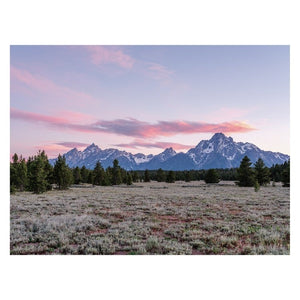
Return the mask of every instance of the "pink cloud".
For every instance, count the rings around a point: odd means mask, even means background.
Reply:
[[[172,136],[178,134],[188,134],[209,132],[213,133],[220,132],[226,133],[241,132],[248,132],[256,129],[244,122],[236,121],[226,122],[214,124],[201,122],[179,121],[159,121],[155,124],[144,122],[134,119],[116,119],[118,120],[106,121],[98,121],[94,125],[106,132],[114,133],[129,136],[145,138],[151,138],[159,136]]]
[[[75,148],[83,148],[88,146],[89,144],[77,142],[56,142],[58,143],[40,145],[35,147],[33,147],[37,150],[44,150],[49,158],[57,157],[58,153],[62,153],[61,154],[68,152],[70,149]]]
[[[12,66],[10,68],[11,83],[18,82],[23,84],[32,91],[36,91],[43,94],[51,95],[57,97],[61,99],[65,99],[68,101],[77,102],[79,103],[94,102],[98,100],[93,97],[85,93],[79,91],[75,91],[67,87],[61,86],[46,78],[38,75],[34,75],[26,70],[22,70]],[[13,89],[17,89],[18,91],[23,90],[16,86],[12,84],[11,87]]]
[[[107,46],[85,46],[85,47],[89,53],[90,54],[91,62],[96,65],[107,64],[115,64],[123,68],[127,69],[131,69],[134,65],[135,61],[132,57],[124,53],[122,50]]]
[[[178,143],[166,142],[153,142],[153,143],[142,141],[136,140],[130,143],[115,144],[114,146],[127,148],[136,149],[141,147],[142,148],[157,148],[164,149],[172,147],[174,150],[178,150],[189,149],[193,147],[192,145],[187,145]]]
[[[255,130],[252,126],[244,122],[236,121],[217,123],[215,124],[211,123],[184,121],[159,121],[155,124],[141,121],[132,118],[128,119],[119,119],[110,121],[104,120],[100,120],[94,123],[82,124],[74,123],[73,120],[69,121],[64,118],[55,117],[22,111],[12,108],[11,109],[11,118],[15,119],[19,119],[30,122],[38,122],[43,124],[61,129],[76,131],[81,132],[94,133],[98,132],[102,133],[115,134],[140,138],[152,138],[160,136],[171,136],[179,134],[183,134],[204,133],[204,132],[211,133],[221,132],[226,133],[243,132],[247,132]]]

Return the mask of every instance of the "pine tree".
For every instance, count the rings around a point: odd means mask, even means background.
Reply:
[[[290,187],[290,159],[287,163],[286,161],[283,166],[284,168],[282,172],[281,178],[282,178],[283,187]]]
[[[30,158],[27,163],[28,175],[28,189],[33,192],[38,194],[46,191],[50,188],[50,184],[47,180],[48,173],[47,172],[46,168],[46,164],[48,161],[47,156],[46,156],[44,151],[39,151],[37,155],[31,160]]]
[[[16,190],[18,185],[17,165],[18,157],[16,153],[15,153],[12,158],[12,162],[10,164],[10,189],[11,193],[15,193]]]
[[[251,167],[251,162],[250,160],[246,155],[242,160],[240,164],[240,166],[237,171],[238,171],[238,183],[236,183],[240,186],[248,187],[253,186],[255,181],[254,174],[254,173]]]
[[[265,185],[269,183],[270,183],[270,174],[269,170],[265,165],[262,159],[260,157],[255,164],[255,177],[257,181],[260,186]]]
[[[23,159],[21,155],[19,162],[17,166],[18,186],[18,188],[20,191],[24,191],[27,185],[27,167],[24,157]]]
[[[132,178],[133,176],[133,182],[138,182],[139,180],[139,176],[137,171],[134,171],[133,174]]]
[[[80,184],[82,181],[81,175],[81,171],[78,166],[73,169],[73,174],[74,184]]]
[[[191,180],[191,172],[189,171],[185,171],[184,174],[184,178],[185,182],[190,182]]]
[[[112,175],[112,184],[114,185],[118,185],[122,183],[122,179],[121,174],[119,163],[117,159],[116,158],[113,162]]]
[[[82,167],[80,170],[81,179],[83,183],[87,183],[88,181],[89,171],[85,168],[87,167],[83,166]]]
[[[144,182],[150,182],[150,177],[148,169],[146,169],[144,173]]]
[[[87,183],[92,184],[93,184],[93,173],[90,169],[88,172],[88,176]]]
[[[175,181],[175,175],[174,171],[170,170],[167,175],[166,180],[167,183],[174,183]]]
[[[132,177],[130,173],[131,172],[127,172],[127,177],[126,184],[128,185],[132,185]]]
[[[159,182],[164,182],[166,180],[166,176],[164,171],[160,168],[159,168],[156,175],[158,183]]]
[[[64,156],[62,156],[59,154],[58,158],[54,166],[54,171],[53,169],[54,175],[54,180],[56,184],[57,184],[59,189],[66,189],[70,186],[73,179],[72,173],[68,166],[66,164],[66,160]]]
[[[204,179],[206,183],[218,183],[220,181],[218,172],[214,169],[210,169],[206,171]]]
[[[93,184],[96,185],[108,185],[107,178],[106,179],[106,174],[100,162],[98,160],[93,171]]]

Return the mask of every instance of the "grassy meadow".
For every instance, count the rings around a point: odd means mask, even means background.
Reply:
[[[257,193],[253,188],[235,186],[234,182],[222,182],[210,185],[201,181],[187,183],[178,181],[171,184],[162,182],[136,183],[131,186],[106,186],[78,185],[64,191],[54,190],[41,194],[33,194],[29,192],[18,192],[10,198],[10,251],[11,255],[26,254],[41,254],[132,255],[174,254],[199,255],[272,254],[290,254],[290,188],[283,188],[279,183],[260,188]]]

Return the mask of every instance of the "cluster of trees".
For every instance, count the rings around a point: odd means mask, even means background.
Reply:
[[[68,167],[64,156],[59,155],[55,165],[51,166],[44,151],[39,151],[37,155],[29,157],[27,161],[21,156],[14,154],[10,166],[10,189],[12,193],[16,191],[31,191],[35,193],[42,193],[51,189],[54,185],[59,189],[66,189],[72,184],[88,183],[103,186],[124,184],[131,185],[132,183],[141,181],[146,182],[154,181],[172,183],[179,180],[187,182],[198,180],[205,180],[206,183],[217,183],[221,180],[231,180],[236,181],[239,186],[259,186],[268,184],[271,180],[283,182],[283,186],[290,186],[290,160],[281,165],[274,165],[270,168],[266,167],[262,159],[258,159],[253,168],[250,160],[246,155],[242,160],[239,168],[223,169],[197,170],[173,171],[165,171],[161,169],[156,170],[134,171],[127,171],[119,166],[119,162],[115,159],[112,167],[108,167],[105,171],[98,160],[93,170],[88,169],[84,166],[80,168],[76,167],[72,169]]]
[[[11,193],[18,191],[31,191],[35,193],[42,193],[48,190],[51,190],[54,185],[59,189],[67,189],[71,184],[88,183],[95,185],[116,185],[124,183],[130,185],[134,182],[140,181],[136,172],[128,172],[124,169],[120,167],[117,159],[113,163],[113,167],[108,167],[105,171],[99,161],[93,170],[89,170],[84,166],[81,168],[77,167],[72,169],[68,167],[64,156],[59,155],[54,167],[49,163],[48,158],[44,151],[39,151],[37,155],[29,157],[27,161],[21,156],[19,158],[17,154],[13,155],[10,165],[10,189]]]
[[[32,191],[36,193],[41,193],[51,189],[51,184],[54,179],[53,167],[49,163],[47,156],[44,151],[39,151],[38,154],[32,157],[29,157],[27,161],[21,156],[19,158],[17,154],[13,154],[12,161],[10,164],[10,190],[13,194],[16,190],[23,191]]]
[[[278,165],[267,168],[261,158],[258,159],[253,168],[250,160],[246,155],[241,162],[240,166],[237,170],[238,174],[238,179],[237,184],[240,186],[253,186],[257,189],[260,186],[269,184],[271,180],[275,181],[282,181],[284,187],[290,187],[290,161],[286,162],[279,167]],[[272,172],[278,176],[275,180]]]

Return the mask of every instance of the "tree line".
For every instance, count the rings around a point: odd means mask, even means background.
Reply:
[[[267,185],[271,181],[276,182],[281,181],[284,186],[290,186],[290,160],[281,165],[276,164],[270,168],[266,167],[261,157],[253,166],[250,160],[246,155],[242,160],[239,168],[223,169],[168,171],[160,169],[156,170],[134,171],[127,171],[120,167],[117,158],[113,162],[113,166],[104,169],[98,160],[93,170],[88,169],[84,166],[81,167],[69,168],[67,164],[64,156],[59,155],[53,167],[50,163],[47,156],[44,151],[39,151],[35,156],[29,157],[27,161],[21,156],[14,154],[10,166],[10,189],[11,193],[18,191],[31,191],[35,193],[42,193],[55,187],[58,189],[66,189],[72,184],[89,183],[89,184],[105,186],[124,184],[130,185],[134,182],[147,182],[154,181],[172,183],[176,181],[183,181],[187,182],[203,180],[207,183],[217,183],[221,180],[228,180],[235,181],[238,186],[253,186],[257,189],[262,185]]]

